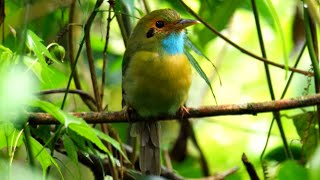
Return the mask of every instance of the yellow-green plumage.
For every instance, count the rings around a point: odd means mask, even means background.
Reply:
[[[168,113],[173,114],[177,112],[178,108],[182,106],[185,102],[187,98],[188,92],[191,82],[191,68],[189,62],[184,54],[178,55],[160,55],[156,52],[140,51],[133,55],[124,79],[124,89],[126,89],[126,101],[142,116],[147,116]]]
[[[191,68],[187,58],[183,52],[183,44],[185,32],[184,28],[198,22],[193,20],[183,20],[176,11],[168,9],[154,11],[140,19],[129,39],[127,49],[124,56],[123,63],[123,82],[124,100],[126,105],[132,108],[142,117],[153,116],[161,114],[174,114],[186,102],[191,81]],[[134,133],[140,137],[140,168],[143,173],[156,175],[160,174],[160,139],[159,131],[160,125],[156,122],[144,122],[138,123],[134,127]]]

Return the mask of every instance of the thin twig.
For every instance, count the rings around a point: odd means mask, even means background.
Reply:
[[[103,58],[102,75],[101,86],[100,90],[101,90],[100,94],[102,101],[104,97],[105,82],[106,80],[106,76],[107,58],[107,52],[109,40],[110,28],[110,24],[112,20],[111,15],[111,9],[112,9],[114,5],[114,1],[109,1],[109,8],[107,20],[106,33],[105,41],[105,45],[103,51]]]
[[[244,152],[242,156],[242,161],[245,166],[247,171],[249,175],[251,180],[259,180],[259,178],[255,169],[251,162],[249,162]]]
[[[97,80],[97,76],[95,70],[94,58],[93,55],[91,45],[91,39],[90,32],[91,26],[98,12],[99,11],[95,11],[100,7],[103,2],[103,0],[97,0],[95,5],[94,9],[90,15],[86,23],[84,28],[85,38],[86,49],[89,67],[90,72],[91,76],[92,83],[93,89],[94,94],[97,105],[98,111],[101,111],[102,109],[102,102],[100,94]]]
[[[75,21],[75,10],[76,0],[72,0],[71,4],[70,5],[69,17],[68,36],[68,52],[70,64],[71,71],[75,65],[74,50],[74,28],[73,28]],[[73,75],[73,79],[76,89],[77,89],[81,91],[82,89],[81,83],[79,77],[77,69],[75,67]],[[88,100],[86,96],[84,96],[80,95],[80,96],[83,101],[87,106],[90,110],[96,110],[95,103],[91,103],[86,100]],[[95,102],[94,100],[93,102]]]
[[[130,31],[129,33],[128,28],[125,27],[125,24],[123,18],[123,14],[121,13],[116,12],[116,10],[114,6],[113,8],[115,12],[115,15],[120,29],[122,37],[125,47],[127,46],[127,41],[130,34]],[[127,9],[123,3],[122,1],[119,1],[123,11],[127,11]]]
[[[320,94],[311,95],[298,97],[294,99],[279,100],[271,101],[250,103],[238,104],[234,104],[214,106],[206,106],[198,108],[186,108],[189,113],[184,113],[184,118],[196,118],[227,115],[241,115],[248,114],[255,115],[261,113],[283,110],[290,109],[312,106],[320,104]],[[128,122],[128,113],[125,111],[119,111],[115,112],[77,112],[71,113],[72,115],[83,118],[88,123],[111,123]],[[29,117],[29,124],[58,124],[59,122],[55,119],[48,113],[28,113]],[[134,113],[130,113],[130,121],[135,122],[147,120],[164,120],[181,119],[181,114],[171,115],[164,114],[159,116],[153,117],[147,117],[143,118]]]
[[[187,5],[182,1],[184,0],[179,0],[181,3],[191,15],[192,15],[198,20],[202,23],[211,31],[218,36],[243,53],[248,55],[256,59],[266,63],[282,69],[286,69],[286,67],[282,64],[276,63],[272,61],[268,60],[253,53],[243,48],[239,45],[229,39],[222,34],[214,28],[204,20],[198,15]],[[288,70],[292,71],[305,75],[309,76],[313,76],[313,73],[312,73],[302,70],[290,67],[288,67]]]
[[[142,0],[142,2],[144,6],[145,10],[147,13],[147,14],[150,13],[150,8],[148,2],[146,0]]]
[[[81,97],[92,102],[93,104],[95,103],[95,99],[89,94],[81,90],[77,89],[71,89],[73,90],[69,90],[69,93],[73,94],[77,94]],[[57,89],[47,90],[41,91],[35,94],[41,95],[45,95],[61,93],[65,93],[66,91],[66,89],[64,88],[62,89]]]

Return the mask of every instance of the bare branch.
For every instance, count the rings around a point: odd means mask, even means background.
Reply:
[[[214,106],[206,106],[198,108],[187,108],[188,113],[183,114],[184,118],[197,118],[214,116],[231,115],[239,115],[250,114],[255,115],[259,113],[269,112],[290,109],[305,107],[320,104],[320,94],[311,95],[298,97],[294,99],[279,100],[254,103],[234,104]],[[162,115],[155,117],[149,117],[143,118],[139,117],[136,113],[131,113],[129,114],[125,111],[119,111],[115,112],[77,112],[71,113],[72,115],[83,118],[87,123],[112,123],[129,122],[128,117],[129,115],[130,122],[134,122],[148,120],[163,120],[182,119],[181,114],[171,115]],[[59,122],[53,117],[47,113],[28,113],[29,117],[29,124],[58,124]]]
[[[71,89],[67,92],[73,94],[77,94],[84,99],[91,101],[91,103],[95,103],[95,99],[92,96],[85,92],[79,89]],[[62,89],[54,89],[41,91],[36,94],[40,95],[44,95],[60,93],[65,93],[66,89],[64,88]]]

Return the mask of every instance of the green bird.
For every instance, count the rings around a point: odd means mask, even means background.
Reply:
[[[145,117],[156,116],[162,114],[174,114],[183,106],[187,99],[192,77],[191,66],[184,52],[185,27],[199,23],[196,20],[182,19],[176,11],[171,9],[160,9],[152,12],[146,15],[139,20],[128,40],[127,48],[124,55],[122,70],[123,79],[122,83],[124,100],[127,107],[134,109],[140,117]],[[140,138],[140,151],[139,162],[142,173],[146,174],[159,175],[161,172],[160,149],[160,126],[159,122],[145,122],[134,123],[131,133],[132,136],[136,136]]]

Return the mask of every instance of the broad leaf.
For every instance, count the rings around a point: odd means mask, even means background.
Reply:
[[[36,158],[40,164],[42,168],[43,172],[43,177],[44,179],[46,175],[46,171],[49,166],[53,165],[56,167],[60,174],[63,180],[63,176],[58,165],[54,159],[50,154],[38,141],[31,137],[30,138],[30,143],[32,150],[34,158]]]
[[[56,60],[50,53],[46,47],[42,42],[44,41],[34,33],[32,31],[28,30],[27,33],[27,42],[26,40],[27,45],[31,51],[32,50],[35,53],[36,57],[40,60],[40,64],[45,65],[47,65],[45,60],[44,55],[50,59],[51,60],[57,62]]]
[[[121,148],[118,142],[105,134],[102,133],[88,125],[83,119],[73,116],[59,109],[59,108],[48,102],[39,100],[34,100],[32,104],[32,105],[40,108],[47,112],[57,119],[63,125],[79,135],[90,141],[96,145],[102,150],[109,154],[110,152],[109,151],[98,137],[98,136],[113,145],[113,146],[122,153],[126,159],[126,157]]]
[[[128,159],[125,154],[122,150],[120,146],[120,143],[112,138],[106,134],[102,132],[95,129],[93,129],[97,136],[98,136],[102,139],[108,142],[109,143],[119,151],[123,156],[127,161]]]
[[[12,123],[8,122],[1,122],[0,125],[0,149],[4,148],[5,147],[12,148],[19,147],[23,142],[18,130],[15,129]],[[11,151],[7,153],[12,153]]]
[[[96,145],[99,148],[108,154],[111,155],[109,150],[106,148],[102,142],[94,132],[93,128],[87,124],[81,123],[70,123],[68,126],[68,128],[75,132],[79,135],[90,141]]]

